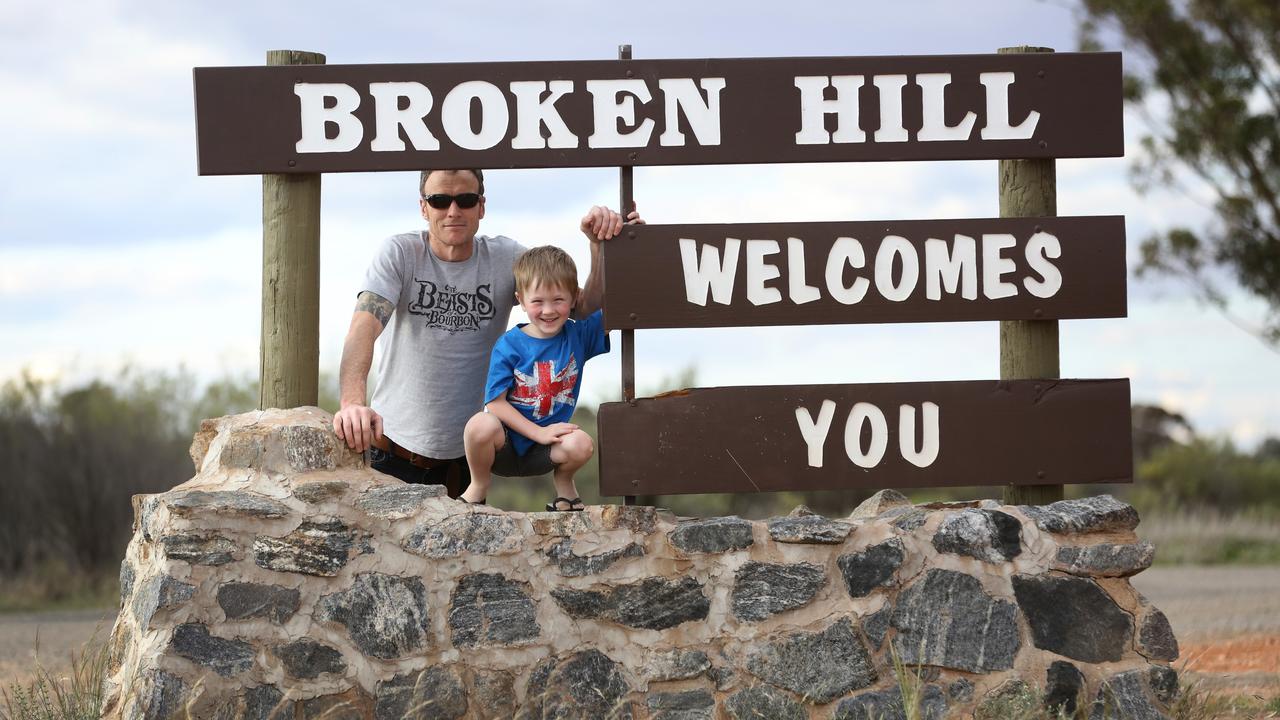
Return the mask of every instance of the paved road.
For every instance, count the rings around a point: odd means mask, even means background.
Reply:
[[[1188,567],[1155,567],[1133,578],[1132,584],[1166,614],[1181,644],[1202,643],[1248,635],[1280,635],[1280,566]],[[68,667],[67,659],[96,633],[103,641],[109,637],[115,611],[97,610],[27,614],[0,614],[0,685],[29,675],[37,659],[46,667],[60,669]]]

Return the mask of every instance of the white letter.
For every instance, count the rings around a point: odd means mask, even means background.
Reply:
[[[777,289],[764,286],[767,281],[780,277],[780,270],[774,265],[765,263],[765,256],[779,253],[779,245],[775,240],[756,239],[746,241],[747,298],[754,305],[770,304],[781,301],[781,292]]]
[[[977,272],[976,243],[973,237],[955,234],[953,250],[949,254],[946,242],[939,239],[927,239],[925,245],[926,298],[932,300],[940,300],[943,286],[948,293],[955,293],[959,286],[962,297],[969,300],[977,299]]]
[[[651,93],[642,79],[620,80],[586,80],[586,88],[593,97],[594,132],[588,139],[589,148],[643,147],[647,145],[655,123],[652,119],[645,119],[635,130],[625,133],[618,133],[617,122],[621,118],[628,126],[635,125],[635,99],[645,104],[651,100]],[[622,92],[631,93],[623,98],[617,98]]]
[[[846,453],[851,460],[860,467],[867,468],[875,467],[882,459],[887,448],[887,422],[881,410],[873,404],[861,402],[854,405],[847,419],[844,438]],[[869,420],[871,426],[871,441],[868,450],[864,453],[861,447],[862,425]]]
[[[403,126],[415,150],[440,150],[440,144],[427,128],[423,119],[433,106],[433,98],[428,88],[417,82],[370,83],[369,90],[375,101],[376,134],[370,145],[371,151],[404,151],[405,145],[399,134],[399,128]],[[398,105],[401,97],[408,98],[408,106],[402,110]]]
[[[825,277],[828,292],[834,299],[843,304],[850,305],[859,302],[865,295],[870,284],[865,278],[859,277],[847,288],[843,284],[844,265],[847,263],[855,268],[862,268],[865,264],[865,258],[862,246],[855,238],[839,237],[830,250],[826,266]]]
[[[820,299],[820,294],[817,288],[806,284],[805,269],[804,246],[803,241],[798,238],[790,237],[788,241],[788,287],[790,299],[796,304],[801,304]]]
[[[300,115],[301,137],[294,147],[300,153],[348,152],[356,148],[363,139],[363,124],[352,114],[359,106],[361,99],[359,93],[349,85],[338,83],[296,83],[293,90],[300,100]],[[326,126],[330,121],[337,126],[337,135],[331,139],[327,138]],[[329,96],[337,100],[333,108],[325,108],[325,99]]]
[[[1003,275],[1016,269],[1014,261],[1001,257],[1001,251],[1017,244],[1012,234],[983,234],[982,239],[983,243],[983,287],[984,295],[991,300],[1016,295],[1017,289],[1015,284],[1000,280]]]
[[[877,289],[882,296],[891,301],[899,302],[908,299],[918,282],[919,270],[918,255],[913,245],[903,237],[890,235],[883,239],[877,252],[874,276]],[[903,270],[900,281],[896,287],[893,283],[894,255],[901,257]]]
[[[1062,279],[1060,270],[1046,258],[1059,258],[1061,254],[1060,242],[1055,236],[1045,232],[1037,232],[1029,240],[1025,250],[1026,259],[1031,269],[1040,275],[1043,280],[1035,280],[1029,277],[1024,280],[1024,286],[1032,295],[1042,298],[1052,297],[1061,289]]]
[[[836,407],[836,403],[828,399],[822,403],[816,423],[806,408],[796,407],[795,413],[800,431],[807,445],[809,466],[819,468],[823,466],[823,448]]]
[[[726,238],[724,263],[721,265],[718,247],[708,244],[703,244],[701,258],[697,253],[696,240],[680,238],[679,242],[680,246],[682,265],[688,302],[705,307],[708,288],[715,302],[726,305],[731,303],[740,244],[740,239]]]
[[[915,408],[907,404],[900,405],[899,426],[900,454],[910,463],[921,468],[929,466],[936,460],[940,450],[939,429],[939,406],[931,402],[924,402],[922,406],[923,410],[923,438],[919,452],[915,448]]]
[[[858,90],[864,83],[864,75],[847,76],[803,76],[795,78],[795,86],[800,89],[801,130],[796,134],[796,144],[860,143],[865,141],[865,134],[858,126],[859,105]],[[825,130],[825,115],[833,112],[837,114],[837,129],[833,136]],[[832,100],[823,99],[823,89],[832,85],[836,90],[836,98]]]
[[[907,75],[885,75],[881,76],[873,76],[873,82],[879,90],[880,108],[880,126],[873,135],[876,142],[907,142],[909,135],[903,124],[902,109],[902,90],[908,82]]]
[[[720,92],[725,86],[725,78],[701,78],[698,85],[707,93],[706,102],[690,78],[674,79],[659,79],[659,88],[664,94],[666,127],[659,139],[662,146],[685,146],[685,138],[679,128],[678,111],[681,107],[698,144],[705,146],[720,145]]]
[[[1033,136],[1040,115],[1038,111],[1032,110],[1023,122],[1014,128],[1009,125],[1008,87],[1014,82],[1015,77],[1013,72],[990,72],[980,74],[980,82],[986,87],[986,121],[980,135],[983,140],[1027,139]]]
[[[917,136],[918,141],[955,141],[968,139],[976,119],[976,114],[972,111],[967,111],[960,123],[954,126],[945,125],[945,89],[952,79],[950,73],[925,73],[916,75],[916,81],[922,89],[923,111],[923,125]]]
[[[509,116],[505,97],[499,88],[490,83],[482,81],[467,81],[456,86],[447,94],[442,104],[442,125],[446,134],[457,146],[471,150],[483,150],[495,146],[505,137],[508,127]],[[471,109],[473,100],[479,100],[481,108],[481,128],[479,132],[472,132]]]
[[[510,83],[511,92],[516,98],[517,132],[512,141],[512,149],[577,148],[580,140],[570,132],[555,107],[555,103],[564,95],[573,91],[573,80],[554,80],[549,82],[550,94],[543,100],[541,95],[548,87],[548,83],[541,81],[519,81]],[[545,140],[540,129],[545,124],[551,137]]]

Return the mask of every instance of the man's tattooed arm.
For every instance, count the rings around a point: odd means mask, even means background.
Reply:
[[[395,308],[389,300],[369,291],[362,291],[357,298],[356,311],[365,311],[375,316],[379,321],[382,327],[386,326]]]

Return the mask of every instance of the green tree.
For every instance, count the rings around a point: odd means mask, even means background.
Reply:
[[[1153,273],[1178,277],[1190,283],[1199,298],[1231,316],[1221,278],[1232,276],[1245,290],[1266,302],[1268,310],[1260,328],[1250,328],[1274,349],[1280,349],[1280,43],[1280,2],[1267,0],[1082,0],[1081,47],[1087,50],[1099,49],[1114,31],[1127,51],[1126,101],[1150,112],[1150,134],[1143,139],[1134,178],[1140,191],[1169,187],[1188,172],[1203,181],[1214,193],[1214,218],[1206,227],[1173,229],[1144,241],[1138,274]]]

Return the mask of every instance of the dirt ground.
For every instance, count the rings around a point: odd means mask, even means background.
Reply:
[[[1180,644],[1181,657],[1175,666],[1191,673],[1209,688],[1261,694],[1265,697],[1280,696],[1280,566],[1184,567],[1155,567],[1131,579],[1133,585],[1168,616]],[[37,664],[58,672],[68,667],[70,654],[79,650],[95,633],[102,641],[109,637],[115,611],[100,610],[25,614],[0,614],[0,686],[28,678]]]

